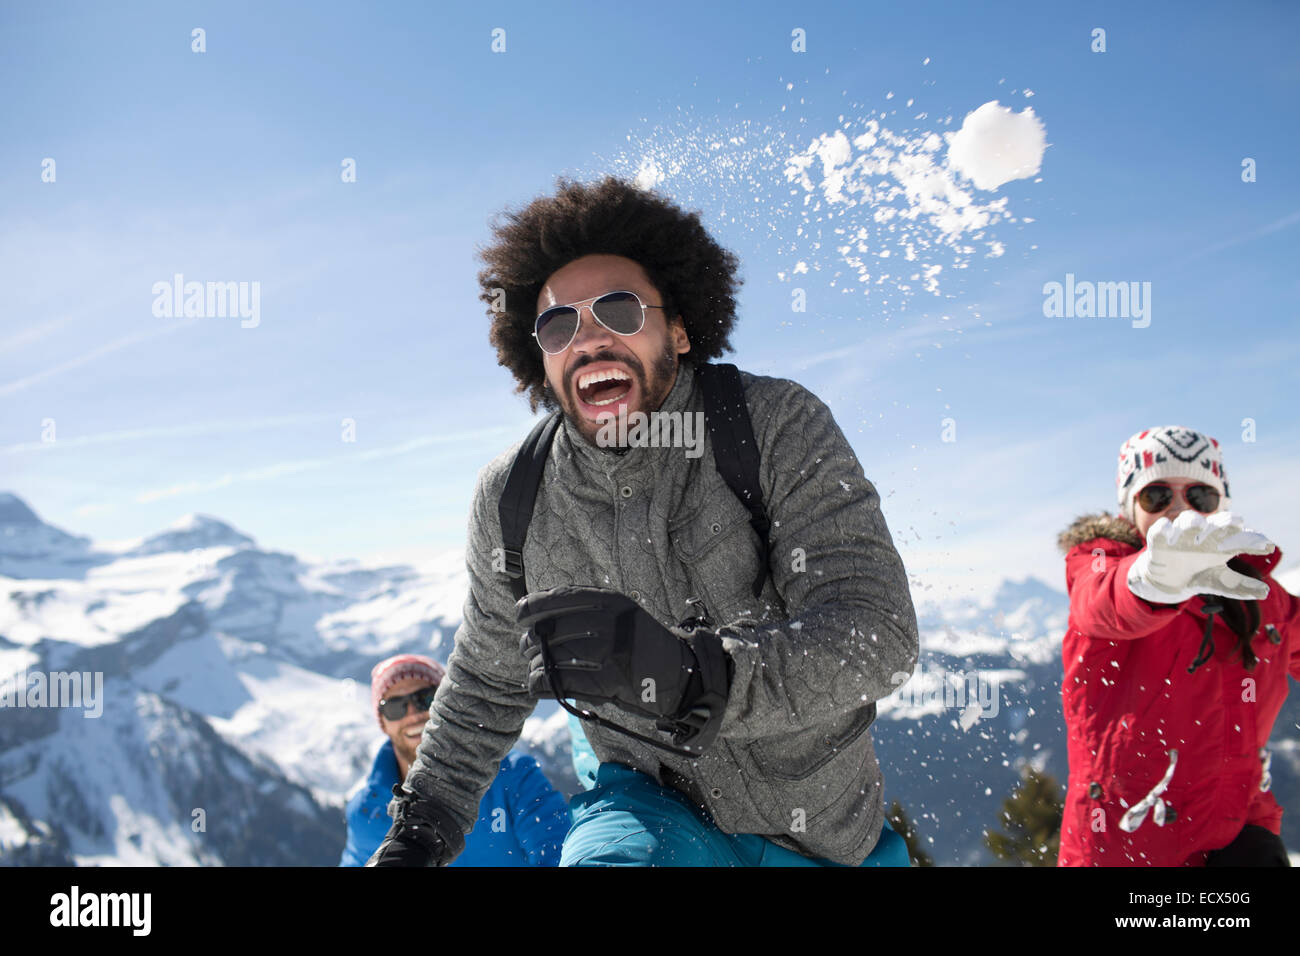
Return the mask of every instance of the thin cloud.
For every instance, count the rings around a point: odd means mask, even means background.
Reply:
[[[26,442],[0,447],[0,454],[16,454],[29,451],[43,451],[144,440],[184,438],[227,432],[239,432],[306,424],[326,420],[334,420],[337,415],[317,413],[310,415],[291,415],[249,420],[230,420],[125,430],[100,434],[60,438],[54,442]]]
[[[70,314],[61,317],[43,322],[18,332],[4,339],[0,339],[0,352],[11,352],[39,339],[63,327],[73,320],[74,316]]]
[[[896,363],[893,351],[938,343],[945,347],[958,345],[965,334],[976,333],[985,342],[991,335],[1000,339],[1016,339],[1042,333],[1045,326],[1021,308],[1022,296],[1010,292],[992,301],[977,303],[963,310],[955,304],[950,306],[953,312],[963,311],[967,314],[902,327],[886,326],[856,342],[827,350],[799,355],[782,354],[778,357],[759,357],[742,363],[746,369],[803,372],[815,366],[831,362],[839,363],[852,376],[866,380],[869,370],[882,363]],[[1017,277],[1007,285],[1015,287],[1021,278]],[[764,371],[759,374],[784,374]]]
[[[489,440],[497,443],[504,438],[521,434],[518,425],[504,425],[491,428],[421,437],[348,455],[290,460],[236,473],[228,473],[215,479],[190,481],[139,493],[133,499],[135,503],[144,504],[179,495],[202,493],[229,487],[236,484],[268,480],[316,469],[403,455],[429,446],[453,443],[485,443]]]
[[[141,332],[112,341],[89,352],[44,370],[0,386],[0,396],[6,396],[17,392],[46,379],[82,366],[104,356],[135,344],[173,332],[198,322],[199,318],[190,318],[178,322]]]
[[[1300,209],[1289,215],[1251,231],[1205,248],[1188,256],[1183,262],[1192,261],[1288,228],[1300,222]]]

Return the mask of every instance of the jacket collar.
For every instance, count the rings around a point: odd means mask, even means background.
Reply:
[[[584,471],[601,475],[611,480],[631,476],[649,470],[658,470],[671,457],[681,457],[681,449],[646,447],[632,447],[621,453],[616,449],[599,447],[587,441],[565,415],[555,441],[557,451],[575,463]],[[680,361],[673,386],[658,411],[666,413],[686,411],[690,407],[695,381],[693,365],[688,361]]]
[[[399,778],[399,769],[393,745],[391,739],[386,739],[374,758],[370,775],[368,779],[368,785],[372,792],[379,792],[383,794],[390,794],[393,784],[401,782]]]
[[[1105,513],[1082,515],[1058,535],[1058,546],[1062,551],[1067,552],[1079,545],[1098,538],[1106,538],[1129,546],[1135,550],[1140,550],[1144,543],[1135,526],[1122,517]]]

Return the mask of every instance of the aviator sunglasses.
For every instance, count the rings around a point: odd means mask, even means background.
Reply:
[[[396,721],[406,716],[408,702],[414,706],[416,713],[421,713],[429,710],[437,690],[436,685],[419,689],[409,694],[381,700],[380,705],[380,713],[390,721]]]
[[[1146,485],[1136,496],[1137,501],[1144,511],[1154,514],[1165,510],[1174,500],[1174,489],[1166,484],[1157,482]],[[1220,494],[1215,488],[1205,484],[1196,484],[1183,489],[1182,494],[1187,504],[1196,511],[1202,514],[1211,514],[1219,508]]]
[[[554,306],[543,311],[536,319],[533,335],[544,352],[554,355],[563,352],[575,339],[580,323],[580,308],[589,303],[593,317],[599,324],[610,331],[623,336],[633,336],[645,326],[645,309],[666,307],[644,304],[635,293],[628,291],[614,291],[573,304]]]

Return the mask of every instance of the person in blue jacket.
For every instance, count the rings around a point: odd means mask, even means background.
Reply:
[[[383,732],[388,738],[376,754],[370,773],[350,793],[346,808],[347,838],[340,866],[363,866],[382,841],[392,823],[387,812],[393,786],[405,780],[428,718],[428,708],[446,670],[434,660],[418,655],[398,655],[376,665],[371,676],[372,703]],[[562,842],[571,824],[570,809],[531,756],[511,751],[502,762],[499,773],[480,803],[478,819],[461,855],[451,865],[476,867],[521,866],[558,866]]]

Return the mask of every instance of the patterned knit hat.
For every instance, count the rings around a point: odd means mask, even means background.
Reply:
[[[445,668],[433,659],[419,655],[405,654],[391,657],[377,664],[372,670],[371,680],[372,706],[382,729],[383,721],[379,711],[380,704],[388,690],[401,681],[410,678],[420,678],[436,686],[440,684],[445,674]]]
[[[1220,510],[1227,510],[1230,502],[1228,484],[1222,460],[1221,448],[1216,440],[1201,433],[1179,426],[1166,426],[1144,430],[1130,437],[1120,449],[1116,481],[1118,502],[1123,516],[1134,522],[1133,504],[1136,493],[1152,481],[1168,478],[1186,478],[1202,482],[1217,489],[1221,495]]]

